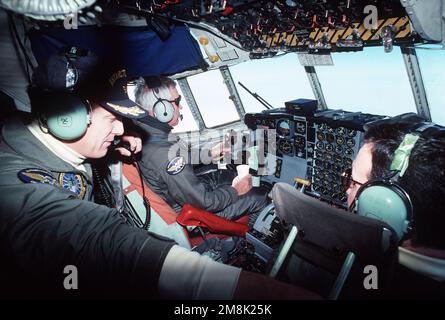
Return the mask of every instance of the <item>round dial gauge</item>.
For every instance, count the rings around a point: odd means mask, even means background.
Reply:
[[[300,134],[304,134],[306,131],[306,126],[304,122],[295,122],[296,126],[295,131]]]
[[[290,133],[290,125],[288,120],[280,120],[277,125],[277,131],[280,135],[284,136],[288,136]]]

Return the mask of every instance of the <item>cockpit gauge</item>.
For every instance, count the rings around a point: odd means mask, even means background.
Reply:
[[[335,155],[334,157],[334,161],[336,164],[340,164],[341,166],[342,162],[342,157],[339,155]]]
[[[346,148],[345,153],[346,156],[351,157],[353,154],[353,150],[349,148]]]
[[[339,136],[336,137],[336,143],[339,145],[343,145],[345,143],[345,139],[344,137],[339,135]]]
[[[318,132],[317,134],[317,138],[319,141],[323,141],[325,139],[325,135],[321,132]]]
[[[326,140],[330,143],[332,143],[336,140],[335,139],[334,135],[330,134],[326,134]]]
[[[335,129],[329,126],[327,126],[327,131],[330,133],[334,133],[335,131]]]
[[[348,129],[348,134],[346,134],[350,137],[355,137],[356,133],[356,131],[352,129],[350,129],[349,131]]]
[[[332,161],[333,159],[333,154],[331,153],[326,153],[324,158],[325,158],[326,161]]]
[[[346,140],[346,142],[347,146],[351,148],[355,146],[355,140],[350,138]]]
[[[279,145],[279,150],[285,154],[289,154],[292,153],[292,144],[287,140],[280,140]]]
[[[325,147],[326,151],[330,152],[334,151],[332,150],[334,149],[332,144],[328,143]]]
[[[306,130],[306,124],[303,122],[299,122],[298,120],[295,124],[295,129],[296,133],[301,134],[305,134]]]
[[[324,148],[324,143],[322,141],[318,141],[316,144],[316,148],[319,149],[323,150]]]
[[[290,133],[290,125],[288,120],[280,120],[277,124],[277,131],[279,135],[284,136],[288,136]]]
[[[336,130],[336,134],[340,136],[345,136],[347,133],[347,129],[343,127],[338,127]]]
[[[319,130],[321,131],[325,131],[327,129],[327,125],[325,123],[321,123],[319,126]]]
[[[338,144],[335,148],[335,152],[338,154],[342,154],[343,150],[343,148],[339,145]]]
[[[305,143],[305,138],[302,136],[296,136],[295,139],[295,144],[300,146],[304,147]]]

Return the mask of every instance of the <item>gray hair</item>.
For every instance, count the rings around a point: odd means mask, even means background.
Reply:
[[[149,112],[151,112],[155,103],[160,99],[170,100],[171,98],[170,88],[176,88],[176,83],[172,79],[165,77],[159,77],[158,80],[159,86],[155,87],[149,87],[144,79],[141,77],[136,81],[135,100],[141,107]]]

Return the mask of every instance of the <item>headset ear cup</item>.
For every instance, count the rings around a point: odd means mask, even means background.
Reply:
[[[75,95],[67,93],[51,93],[45,102],[46,104],[44,113],[48,129],[51,134],[60,139],[69,141],[78,139],[84,135],[90,122],[89,119],[89,109],[85,102]]]
[[[158,99],[153,108],[153,113],[158,120],[163,123],[167,123],[171,121],[173,119],[174,113],[174,109],[173,105],[169,102],[161,99]]]
[[[357,194],[356,202],[357,214],[383,221],[393,228],[397,235],[399,241],[403,239],[409,228],[411,213],[412,215],[412,205],[410,200],[406,193],[401,187],[396,184],[389,183],[386,181],[380,181],[376,180],[371,183],[364,184]]]

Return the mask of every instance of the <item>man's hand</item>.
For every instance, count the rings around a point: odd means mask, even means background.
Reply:
[[[220,142],[211,148],[210,151],[211,158],[216,158],[220,156],[222,154],[231,152],[231,150],[230,146],[227,146],[227,148],[223,142]]]
[[[239,176],[235,177],[233,181],[232,182],[232,187],[235,188],[239,196],[240,196],[248,192],[252,187],[252,176],[249,174],[240,178]]]
[[[128,143],[129,144],[129,148],[131,152],[125,148],[123,147],[116,148],[116,152],[117,150],[121,155],[126,156],[131,156],[131,154],[135,154],[141,151],[142,149],[142,141],[140,137],[136,136],[128,135],[123,135],[125,136],[121,136],[121,140]]]

